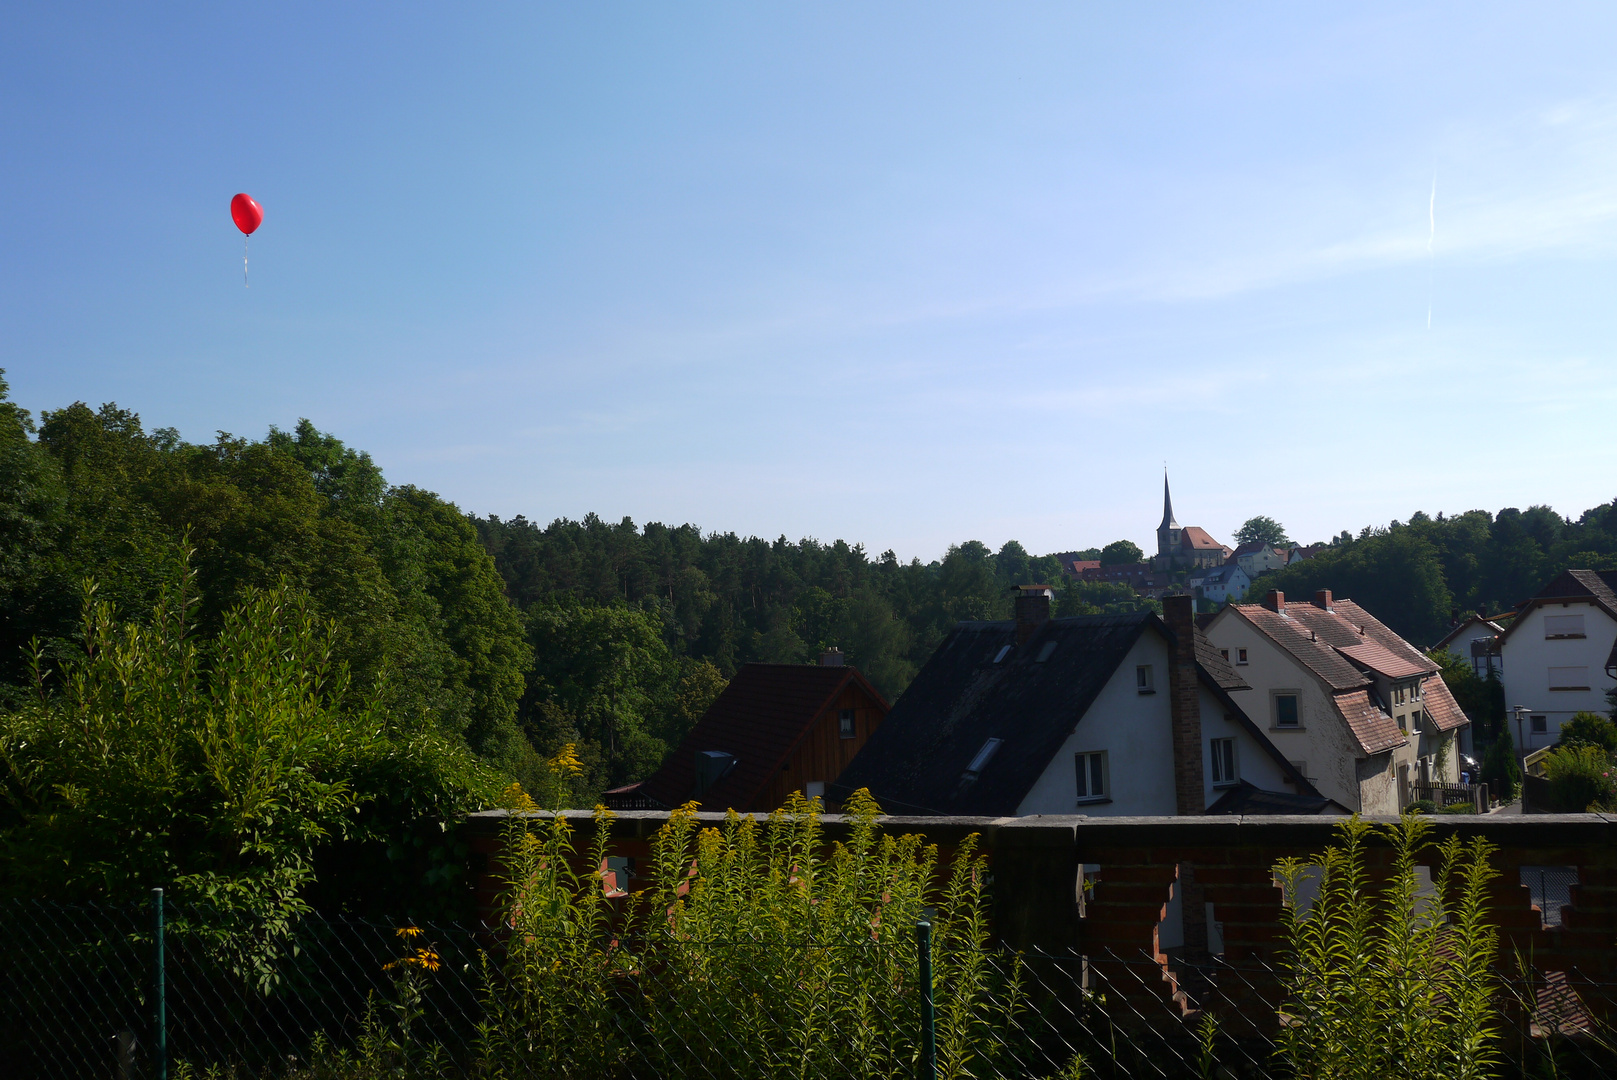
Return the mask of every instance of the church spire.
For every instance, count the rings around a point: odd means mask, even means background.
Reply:
[[[1179,528],[1173,514],[1166,467],[1164,473],[1164,513],[1162,522],[1159,526],[1159,531]]]

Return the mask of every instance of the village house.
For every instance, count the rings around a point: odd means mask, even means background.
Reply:
[[[1207,623],[1206,636],[1248,686],[1230,693],[1320,793],[1351,810],[1367,814],[1398,814],[1415,799],[1415,785],[1458,781],[1461,742],[1469,723],[1438,674],[1434,663],[1352,601],[1321,590],[1311,602],[1288,602],[1282,592],[1270,591],[1261,604],[1229,604]]]
[[[1255,579],[1264,573],[1284,567],[1288,561],[1288,550],[1259,541],[1251,541],[1240,545],[1232,553],[1231,560],[1239,566],[1249,579]]]
[[[1560,727],[1580,710],[1606,714],[1610,708],[1606,695],[1617,682],[1617,571],[1568,570],[1556,577],[1525,603],[1499,637],[1506,707],[1522,717],[1522,724],[1512,724],[1522,754],[1553,744],[1559,736]]]
[[[1051,618],[1048,586],[1018,587],[1013,621],[961,622],[938,647],[876,734],[835,783],[835,798],[865,787],[892,813],[1007,816],[1039,814],[1154,815],[1221,813],[1316,813],[1336,810],[1283,755],[1230,696],[1247,685],[1194,628],[1190,596],[1166,599],[1167,622],[1150,613]]]
[[[818,665],[744,664],[686,737],[655,773],[642,781],[606,792],[602,800],[611,809],[671,809],[694,799],[707,811],[771,812],[783,805],[794,789],[807,797],[824,797],[828,786],[862,748],[887,716],[889,705],[857,669],[845,665],[840,650],[827,650]]]
[[[1446,651],[1470,665],[1479,678],[1502,675],[1502,660],[1500,648],[1500,638],[1511,616],[1506,615],[1489,618],[1479,613],[1461,619],[1456,612],[1450,630],[1432,648],[1432,652]]]
[[[1186,585],[1197,598],[1216,603],[1239,601],[1244,597],[1251,584],[1250,576],[1233,560],[1220,566],[1194,571],[1187,580]]]

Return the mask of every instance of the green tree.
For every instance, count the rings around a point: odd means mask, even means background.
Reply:
[[[536,665],[523,712],[532,744],[546,751],[570,743],[578,744],[589,790],[598,791],[643,777],[657,766],[683,732],[674,721],[674,702],[682,674],[663,637],[659,620],[647,611],[622,604],[605,605],[559,602],[532,607],[526,615]]]
[[[430,718],[388,714],[351,682],[334,649],[334,627],[317,616],[307,594],[287,588],[247,592],[209,640],[194,632],[199,604],[195,575],[187,573],[164,592],[146,621],[124,621],[91,589],[85,592],[80,648],[65,664],[55,692],[40,671],[33,701],[0,716],[0,757],[6,813],[0,821],[0,890],[14,896],[126,902],[161,884],[178,900],[250,914],[274,928],[307,909],[319,849],[338,842],[387,848],[431,817],[434,829],[494,796],[493,777],[438,733]],[[387,813],[372,813],[379,798],[387,800]]]
[[[1130,540],[1119,540],[1111,543],[1101,550],[1099,558],[1103,566],[1136,564],[1144,561],[1144,552]]]
[[[1282,546],[1289,545],[1291,541],[1280,523],[1271,517],[1260,515],[1248,519],[1236,532],[1237,544],[1260,543],[1272,546]]]

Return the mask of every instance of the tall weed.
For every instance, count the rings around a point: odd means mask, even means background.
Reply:
[[[1494,963],[1498,950],[1498,934],[1488,920],[1486,886],[1497,873],[1487,864],[1492,847],[1485,839],[1429,844],[1431,822],[1407,813],[1397,825],[1375,827],[1355,817],[1342,824],[1341,841],[1310,861],[1284,859],[1275,868],[1287,898],[1282,917],[1286,944],[1283,981],[1288,994],[1276,1053],[1301,1076],[1317,1080],[1381,1080],[1392,1074],[1403,1080],[1471,1080],[1492,1075],[1501,1060]],[[1392,847],[1392,861],[1384,880],[1374,880],[1367,845],[1377,835]],[[1417,871],[1421,854],[1435,851],[1431,890],[1425,891]],[[1307,878],[1317,875],[1319,888],[1314,902],[1304,911],[1299,901]]]

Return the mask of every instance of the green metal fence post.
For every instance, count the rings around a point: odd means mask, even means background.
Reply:
[[[164,894],[162,888],[153,888],[151,901],[153,938],[153,983],[154,1021],[153,1046],[154,1074],[157,1080],[167,1080],[168,1068],[166,1029],[165,943],[164,936]]]
[[[931,946],[931,923],[924,919],[916,923],[915,932],[918,956],[921,1014],[921,1033],[920,1058],[918,1080],[936,1080],[936,1055],[934,997]]]

